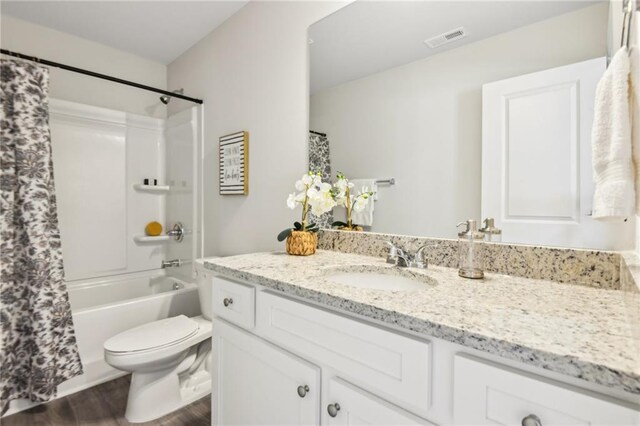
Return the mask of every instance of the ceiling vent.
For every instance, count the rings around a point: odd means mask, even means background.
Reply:
[[[458,28],[454,29],[424,41],[430,48],[435,48],[448,43],[464,38],[467,34],[463,26]]]

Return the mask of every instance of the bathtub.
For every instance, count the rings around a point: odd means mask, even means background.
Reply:
[[[103,358],[103,344],[109,338],[127,329],[153,321],[182,314],[189,316],[200,316],[200,307],[196,283],[187,282],[165,275],[164,271],[155,271],[151,273],[138,273],[100,279],[95,279],[67,283],[77,342],[84,371],[82,375],[60,384],[57,397],[68,395],[127,374],[108,365]],[[2,417],[30,408],[38,404],[22,399],[11,402],[10,408]]]

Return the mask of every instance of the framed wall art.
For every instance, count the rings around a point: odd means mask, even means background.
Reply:
[[[248,148],[249,134],[246,130],[219,137],[219,166],[220,168],[219,179],[220,195],[248,195]]]

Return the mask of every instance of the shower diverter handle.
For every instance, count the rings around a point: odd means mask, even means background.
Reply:
[[[185,231],[183,225],[181,222],[177,222],[173,227],[171,230],[167,231],[167,235],[174,238],[176,241],[180,242],[184,239]]]

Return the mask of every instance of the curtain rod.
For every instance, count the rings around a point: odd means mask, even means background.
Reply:
[[[73,72],[125,85],[134,87],[145,90],[188,101],[198,104],[203,104],[203,100],[160,89],[134,82],[107,75],[79,68],[51,61],[32,56],[22,54],[4,49],[0,49],[0,53],[7,55],[34,62],[47,66],[54,67]]]

